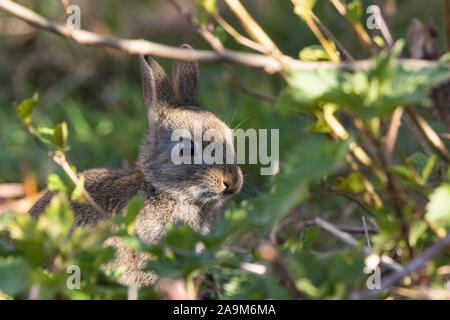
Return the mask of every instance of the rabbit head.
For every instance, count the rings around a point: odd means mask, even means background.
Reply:
[[[203,161],[192,163],[174,163],[173,158],[174,147],[179,146],[180,141],[173,141],[173,133],[177,130],[189,133],[192,138],[200,130],[202,135],[211,128],[222,135],[224,149],[232,153],[232,158],[235,159],[232,134],[228,126],[210,111],[200,107],[198,89],[198,66],[196,62],[190,62],[174,61],[172,69],[172,81],[169,80],[163,69],[155,60],[148,56],[140,56],[144,101],[147,109],[148,133],[141,147],[137,166],[149,183],[158,191],[171,194],[176,200],[187,201],[201,206],[212,205],[220,205],[227,196],[238,193],[242,187],[243,179],[241,169],[231,160],[207,164]],[[181,153],[197,154],[207,145],[203,142],[198,143],[191,140],[188,146],[180,149]],[[187,44],[181,48],[192,49]],[[183,140],[184,146],[187,142]]]

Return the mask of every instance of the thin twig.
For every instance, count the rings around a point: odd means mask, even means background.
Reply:
[[[330,223],[322,219],[317,217],[314,222],[323,229],[334,235],[342,241],[354,247],[358,245],[358,240],[353,237],[348,233],[342,231]],[[386,267],[396,271],[403,270],[403,267],[388,256],[382,255],[380,258],[380,262]],[[363,251],[366,256],[373,254],[372,250],[366,246],[364,246]]]
[[[336,228],[341,231],[346,233],[353,234],[363,234],[367,232],[369,234],[376,234],[378,233],[378,229],[374,227],[364,226],[363,227],[359,226],[343,225],[335,225]],[[309,220],[305,222],[304,223],[305,226],[318,226],[315,220]]]
[[[237,42],[245,46],[261,53],[266,54],[267,50],[261,45],[260,44],[249,39],[240,33],[229,24],[217,13],[216,13],[212,15],[213,17],[221,27],[233,37],[236,41]]]
[[[356,299],[367,299],[375,297],[387,291],[390,287],[394,285],[404,277],[426,266],[427,262],[429,261],[441,253],[449,247],[450,247],[450,235],[447,235],[445,238],[441,239],[435,243],[427,249],[419,256],[404,266],[401,271],[396,272],[384,277],[382,281],[380,289],[373,289],[360,292],[354,292],[351,296],[351,298]]]
[[[388,26],[388,25],[385,20],[383,14],[382,6],[380,4],[381,1],[377,1],[381,12],[376,16],[377,18],[377,23],[381,33],[386,42],[390,48],[392,47],[394,43],[394,39],[391,31]],[[378,13],[373,11],[371,12],[374,16]]]
[[[386,149],[385,147],[386,160],[388,164],[390,164],[395,146],[397,138],[399,128],[401,124],[401,121],[403,113],[403,109],[402,107],[398,107],[394,112],[392,118],[388,131],[387,136]]]
[[[246,31],[253,39],[259,43],[265,48],[274,56],[281,56],[283,55],[276,45],[259,25],[247,11],[239,0],[224,0],[228,6],[238,18],[240,22]]]
[[[374,217],[377,215],[369,209],[364,203],[357,198],[350,194],[349,193],[338,190],[336,190],[332,188],[328,184],[324,183],[323,184],[323,185],[327,190],[330,194],[333,194],[344,197],[350,200],[355,203],[364,210],[372,216]]]
[[[193,15],[189,11],[185,10],[180,6],[176,0],[169,0],[183,17],[194,27],[197,31],[216,51],[221,52],[224,50],[224,47],[218,38],[210,31],[201,25]],[[257,98],[273,102],[277,99],[277,97],[268,95],[249,88],[238,79],[239,78],[234,72],[230,65],[226,65],[227,69],[232,76],[234,85],[247,94],[257,97]],[[220,21],[225,25],[227,24],[220,16],[216,14],[216,19]],[[235,31],[230,25],[228,30],[232,32]],[[237,38],[244,37],[239,34],[235,35]],[[250,41],[252,40],[246,39]],[[254,43],[258,45],[260,44]]]
[[[362,216],[362,220],[364,229],[364,233],[365,235],[368,248],[371,249],[371,244],[370,240],[369,233],[365,218],[366,217]]]
[[[277,97],[269,94],[264,93],[248,87],[243,82],[239,80],[239,77],[231,67],[232,66],[226,65],[227,69],[231,76],[232,77],[231,82],[238,88],[243,92],[251,96],[253,96],[257,98],[271,102],[277,101]]]
[[[31,136],[38,146],[48,153],[48,154],[52,159],[56,163],[62,168],[75,185],[79,185],[80,181],[78,177],[72,169],[66,158],[65,154],[62,152],[50,150],[37,136],[34,129],[31,125],[27,125],[26,127]],[[82,193],[86,201],[104,217],[107,217],[107,212],[100,206],[94,200],[86,189],[82,185]]]
[[[427,122],[419,115],[407,106],[406,111],[415,124],[419,129],[423,136],[447,164],[450,164],[450,154],[445,145],[439,136]]]
[[[401,221],[402,225],[402,230],[401,228],[402,236],[408,249],[409,254],[411,258],[414,256],[414,252],[408,241],[409,229],[408,225],[403,213],[402,208],[402,200],[393,175],[390,169],[389,163],[387,162],[386,155],[383,151],[381,143],[375,136],[375,135],[367,131],[363,123],[360,119],[355,118],[354,123],[357,129],[368,137],[375,147],[376,149],[381,167],[381,172],[383,173],[384,179],[383,179],[386,183],[386,188],[391,199],[396,217]]]
[[[297,287],[293,278],[279,254],[276,248],[270,244],[267,243],[260,245],[259,252],[262,258],[270,263],[274,272],[277,274],[289,293],[294,299],[304,300],[308,300],[311,298],[305,293],[300,291]]]
[[[53,154],[52,158],[65,172],[73,182],[77,185],[81,182],[80,181],[78,177],[72,169],[66,159],[66,157],[64,153],[60,154]],[[108,216],[107,215],[106,211],[98,205],[95,201],[91,196],[87,190],[83,187],[83,191],[82,192],[84,197],[88,203],[104,217]]]
[[[412,120],[408,115],[407,113],[404,113],[403,118],[404,119],[408,129],[414,136],[416,140],[420,145],[422,149],[428,157],[430,157],[434,154],[427,142],[418,130],[416,126]]]
[[[356,34],[362,46],[366,53],[370,54],[374,53],[374,46],[372,40],[367,32],[361,24],[356,24],[358,25],[353,24],[348,14],[347,8],[345,3],[340,0],[329,0],[334,5],[336,9],[346,20],[349,25]]]
[[[345,48],[342,44],[333,34],[320,20],[314,13],[312,13],[312,17],[315,22],[320,30],[324,33],[326,37],[334,42],[339,52],[343,55],[344,61],[354,61],[354,59],[351,55]]]

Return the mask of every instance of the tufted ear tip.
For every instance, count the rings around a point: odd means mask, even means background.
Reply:
[[[183,49],[188,49],[193,50],[193,47],[188,44],[183,44],[179,47]]]
[[[172,79],[176,103],[179,105],[188,105],[197,106],[199,105],[198,82],[199,73],[198,70],[198,63],[194,62],[180,61],[176,60],[173,62],[172,73]],[[189,44],[184,44],[179,47],[187,50],[194,50]]]

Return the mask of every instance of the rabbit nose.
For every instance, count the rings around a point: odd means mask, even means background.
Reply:
[[[223,182],[223,188],[224,186],[223,193],[226,195],[231,195],[236,193],[236,190],[230,182],[224,181]]]
[[[230,195],[237,194],[240,190],[242,186],[242,175],[241,171],[239,167],[235,167],[237,168],[230,169],[223,179],[223,190],[222,192],[227,195]]]

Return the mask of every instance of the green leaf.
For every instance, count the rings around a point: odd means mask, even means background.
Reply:
[[[430,67],[418,69],[412,69],[396,62],[404,46],[404,41],[398,40],[390,52],[383,52],[377,57],[373,59],[368,72],[359,71],[352,74],[346,72],[329,70],[298,71],[291,74],[289,81],[289,88],[282,97],[284,102],[288,101],[284,95],[291,95],[292,103],[277,103],[277,108],[281,111],[305,110],[310,111],[318,108],[327,103],[335,104],[346,111],[364,118],[382,117],[390,116],[399,105],[422,105],[426,106],[430,104],[429,94],[432,89],[441,82],[450,79],[450,67],[440,64]]]
[[[132,197],[127,206],[127,213],[125,217],[125,221],[128,233],[131,234],[134,232],[135,221],[137,216],[143,207],[145,202],[145,198],[141,195],[137,195]]]
[[[14,257],[10,256],[5,258],[0,258],[0,290],[8,295],[13,296],[22,293],[26,289],[27,285],[27,281],[29,273],[29,268],[27,263],[24,258],[20,257]]]
[[[47,179],[47,182],[48,190],[54,192],[62,192],[66,193],[68,192],[68,188],[57,174],[50,174]]]
[[[410,161],[421,168],[425,167],[428,161],[428,157],[423,153],[421,152],[417,152],[408,157],[409,162]]]
[[[415,247],[421,237],[426,231],[428,228],[428,226],[426,222],[422,220],[417,220],[419,221],[414,222],[411,227],[409,233],[409,242],[411,246]]]
[[[450,231],[450,184],[446,183],[436,189],[431,195],[430,200],[426,207],[426,211],[425,218],[434,228],[442,228]]]
[[[66,238],[69,232],[72,227],[74,222],[74,218],[73,213],[70,208],[67,200],[63,197],[57,195],[52,198],[50,203],[47,207],[45,213],[39,217],[38,224],[37,226],[39,230],[44,230],[54,241],[58,241],[60,239]]]
[[[398,176],[404,179],[404,180],[414,184],[416,182],[414,176],[414,175],[409,168],[406,167],[401,165],[393,165],[391,169],[393,173],[394,173]]]
[[[196,5],[203,9],[209,14],[211,15],[216,13],[217,11],[216,0],[196,0]]]
[[[433,169],[435,165],[437,160],[437,156],[436,155],[432,155],[429,159],[422,171],[422,178],[424,182],[425,183],[426,183],[429,177],[429,176]]]
[[[310,19],[312,11],[314,7],[317,0],[295,0],[294,12],[303,19],[306,20]]]
[[[299,54],[299,58],[304,61],[310,61],[327,60],[331,60],[328,54],[321,45],[312,45],[302,49]]]
[[[55,126],[54,131],[54,135],[55,143],[59,150],[64,150],[68,135],[68,129],[66,121],[61,123]]]
[[[16,110],[18,117],[22,119],[27,126],[31,121],[31,114],[37,103],[39,98],[39,95],[37,91],[32,97],[33,98],[23,100],[19,105]]]
[[[362,4],[360,0],[354,0],[347,4],[348,16],[349,19],[353,25],[356,25],[361,23],[362,11]]]
[[[85,179],[83,175],[80,175],[79,180],[71,194],[71,200],[77,201],[82,199],[83,198],[83,194],[84,186]]]

